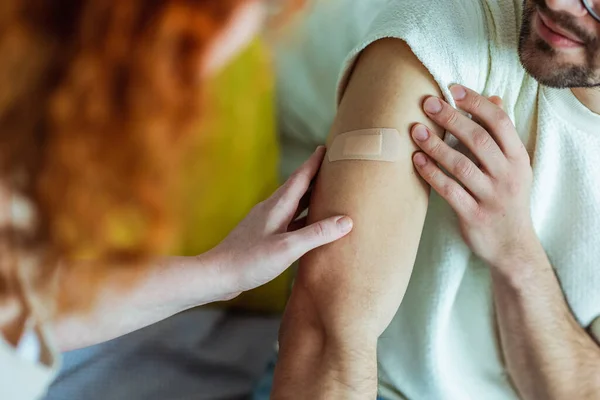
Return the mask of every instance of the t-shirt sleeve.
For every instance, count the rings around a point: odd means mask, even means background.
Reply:
[[[372,43],[382,38],[397,38],[405,41],[435,79],[448,102],[454,106],[448,87],[453,84],[461,84],[479,92],[483,92],[489,71],[489,43],[486,25],[486,16],[482,0],[392,0],[383,9],[371,26],[370,30],[364,39],[349,55],[345,61],[338,85],[337,100],[339,104],[353,69],[354,64],[361,52]]]
[[[39,326],[28,332],[17,348],[8,343],[0,333],[0,399],[25,400],[33,400],[42,398],[60,369],[60,361],[56,350],[49,340],[49,335],[43,327]],[[36,342],[34,351],[31,351],[32,341]]]
[[[590,333],[596,341],[600,343],[600,317],[597,317],[592,323],[589,328]]]

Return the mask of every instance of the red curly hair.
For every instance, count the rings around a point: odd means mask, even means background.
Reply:
[[[207,50],[239,5],[250,0],[5,0],[0,5],[0,190],[29,204],[35,216],[33,225],[21,226],[15,222],[3,223],[3,215],[11,215],[10,201],[0,200],[0,306],[18,295],[25,264],[33,266],[25,275],[31,275],[35,292],[44,294],[61,263],[60,309],[65,310],[85,306],[110,268],[139,265],[139,261],[168,247],[172,231],[179,155],[192,122],[197,120],[201,110],[202,68]],[[109,221],[121,218],[136,227],[136,236],[126,243],[114,242]],[[95,262],[72,262],[82,256]]]

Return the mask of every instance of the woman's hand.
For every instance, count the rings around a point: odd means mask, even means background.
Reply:
[[[87,346],[120,336],[153,323],[190,308],[216,301],[231,299],[242,292],[259,286],[275,278],[297,259],[310,250],[343,237],[352,229],[352,221],[346,217],[329,218],[309,226],[303,226],[304,219],[293,221],[308,204],[308,194],[311,181],[317,173],[325,152],[325,148],[319,148],[315,153],[274,195],[254,208],[223,242],[212,250],[196,257],[163,257],[151,262],[135,280],[128,278],[127,269],[114,268],[111,276],[104,283],[95,306],[85,314],[64,316],[54,322],[52,327],[61,350],[69,350]]]
[[[529,251],[540,246],[535,234],[530,214],[530,194],[532,182],[532,170],[529,156],[512,122],[502,108],[502,101],[498,97],[486,98],[457,84],[450,89],[459,107],[473,116],[474,121],[463,115],[442,100],[432,97],[425,100],[424,109],[431,119],[457,137],[477,159],[477,163],[450,147],[423,125],[415,125],[412,130],[412,136],[415,142],[423,151],[415,154],[413,160],[418,172],[451,206],[459,216],[461,229],[465,240],[474,253],[493,266],[510,266],[515,259],[526,257]],[[440,164],[453,178],[444,172],[436,163]]]
[[[307,226],[305,218],[295,219],[308,207],[311,183],[318,171],[325,155],[325,147],[319,147],[313,155],[269,198],[256,206],[242,222],[232,231],[228,237],[210,252],[217,255],[216,259],[220,266],[220,272],[230,280],[233,289],[231,293],[238,293],[258,287],[274,279],[289,267],[292,263],[311,250],[341,238],[352,230],[352,221],[349,217],[339,216],[326,219]]]

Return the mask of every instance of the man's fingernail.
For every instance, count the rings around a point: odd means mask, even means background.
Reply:
[[[348,217],[342,217],[336,221],[336,223],[341,232],[346,233],[351,231],[353,226],[353,221]]]
[[[315,152],[318,152],[325,148],[325,146],[321,145],[320,145],[316,148]]]
[[[425,101],[424,106],[425,111],[431,114],[435,114],[439,113],[442,109],[442,104],[438,98],[432,97],[430,97]]]
[[[462,100],[466,97],[467,93],[465,89],[465,88],[460,85],[453,85],[450,89],[450,91],[452,95],[455,100]]]
[[[414,128],[413,132],[413,136],[415,140],[420,141],[424,141],[428,139],[429,137],[429,132],[427,128],[422,125],[418,125]]]
[[[422,167],[426,165],[427,164],[427,160],[426,156],[422,153],[417,153],[414,157],[414,162],[417,166]]]

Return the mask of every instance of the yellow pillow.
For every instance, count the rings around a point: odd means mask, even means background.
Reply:
[[[205,118],[194,144],[190,148],[184,164],[185,189],[182,211],[183,230],[177,254],[194,255],[204,252],[219,243],[244,217],[254,205],[268,197],[278,187],[278,146],[275,125],[274,90],[274,77],[270,56],[264,45],[257,40],[211,82],[205,110]],[[267,286],[241,296],[231,304],[259,311],[281,311],[286,303],[291,275],[286,274]]]

